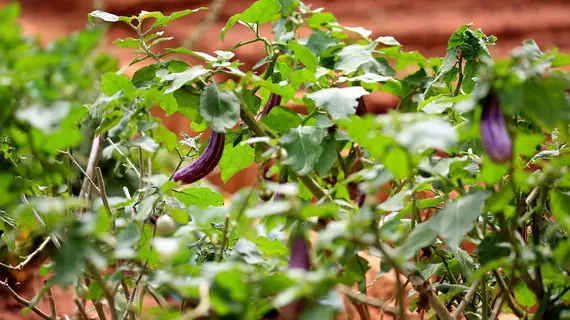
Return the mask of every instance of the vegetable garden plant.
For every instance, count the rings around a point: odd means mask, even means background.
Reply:
[[[13,281],[1,279],[0,287],[25,306],[24,313],[34,312],[46,319],[56,319],[57,300],[48,311],[34,306],[54,286],[73,287],[77,313],[68,316],[82,320],[89,300],[101,319],[331,319],[351,303],[361,319],[369,318],[368,310],[381,309],[383,315],[404,318],[407,310],[431,319],[495,319],[499,313],[510,313],[522,319],[570,319],[570,282],[570,179],[568,150],[570,113],[570,75],[556,68],[570,64],[570,57],[556,51],[542,52],[534,41],[526,41],[506,59],[493,61],[488,49],[497,39],[465,24],[450,36],[444,58],[427,59],[417,52],[406,52],[392,36],[373,38],[366,28],[341,26],[332,14],[293,0],[260,0],[226,22],[221,38],[237,23],[251,29],[251,40],[236,43],[230,50],[204,53],[181,47],[159,51],[155,45],[169,40],[167,23],[206,8],[171,13],[145,12],[129,17],[94,10],[88,20],[102,22],[67,38],[42,47],[37,40],[23,36],[16,22],[20,10],[16,3],[0,10],[0,225],[3,274],[23,269],[32,258],[47,257],[39,272],[49,279],[35,297],[19,297]],[[357,254],[362,251],[382,259],[378,278],[393,270],[404,277],[392,304],[366,294],[368,262]],[[255,183],[227,199],[201,181],[218,166],[224,181],[256,161],[260,168]],[[132,48],[137,56],[125,67],[96,50],[107,23],[127,24],[134,36],[113,42],[121,48]],[[177,112],[191,120],[191,130],[206,134],[193,138],[168,131],[149,111],[159,105],[169,116]],[[379,116],[368,114],[363,97],[378,90],[400,97],[398,108]],[[254,43],[264,44],[265,56],[249,71],[235,58],[233,50]],[[170,58],[187,54],[204,60],[199,66]],[[261,35],[258,31],[261,24],[272,24],[273,38]],[[307,106],[304,115],[291,111],[288,102]],[[401,287],[410,284],[412,304],[407,304]],[[155,297],[156,306],[143,306],[144,295]],[[123,74],[127,67],[138,68],[131,78]],[[300,29],[311,31],[308,38],[299,37]],[[379,191],[390,194],[386,200],[376,195]]]

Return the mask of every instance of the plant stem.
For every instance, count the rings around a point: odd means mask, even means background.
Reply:
[[[456,96],[459,94],[463,79],[464,75],[463,74],[463,56],[461,53],[459,60],[459,76],[457,86],[454,93],[454,96]]]
[[[47,294],[50,308],[50,312],[51,316],[50,315],[51,320],[53,320],[57,319],[57,314],[55,301],[51,288],[48,287],[46,292]],[[44,280],[44,285],[47,285],[47,280]]]
[[[28,308],[31,306],[30,301],[29,301],[24,298],[20,296],[8,285],[7,281],[0,281],[0,287],[4,288],[14,299],[16,301],[22,305]],[[47,320],[51,320],[51,317],[43,311],[36,306],[32,306],[31,310],[43,319]]]
[[[459,320],[463,318],[461,317],[463,313],[467,307],[471,302],[477,291],[477,289],[480,283],[481,283],[480,279],[475,279],[472,284],[466,295],[457,308],[456,307],[455,314],[455,320]]]
[[[228,239],[228,228],[230,220],[230,215],[228,214],[226,214],[224,226],[223,237],[222,244],[220,249],[218,253],[216,254],[215,259],[216,262],[220,262],[223,258],[223,253],[225,249],[226,244]]]

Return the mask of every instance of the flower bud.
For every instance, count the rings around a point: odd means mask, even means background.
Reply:
[[[494,93],[490,93],[482,102],[482,114],[480,124],[482,143],[485,149],[493,161],[500,163],[507,162],[512,159],[513,151],[512,141],[507,129],[503,114],[501,110],[498,98]]]
[[[200,180],[208,175],[217,165],[222,157],[225,141],[225,134],[212,131],[208,144],[203,152],[198,159],[186,167],[179,170],[174,174],[173,179],[175,181],[180,181],[186,184],[189,184]]]

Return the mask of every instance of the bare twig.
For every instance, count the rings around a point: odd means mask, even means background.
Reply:
[[[80,299],[76,298],[74,298],[74,302],[79,312],[79,313],[84,320],[89,320],[89,318],[85,309],[85,307],[83,303]]]
[[[96,167],[95,170],[96,175],[98,182],[98,187],[99,185],[98,191],[101,198],[104,206],[110,216],[112,216],[112,212],[109,203],[103,178],[102,173],[100,167]]]
[[[509,292],[509,289],[497,270],[493,270],[493,274],[495,277],[501,289],[502,294],[506,301],[509,307],[513,312],[517,316],[521,318],[524,314],[520,308],[518,308],[514,300],[514,299]]]
[[[141,178],[141,174],[140,172],[131,161],[118,147],[110,138],[105,139],[111,144],[117,153],[123,157],[128,164],[130,168],[131,169],[132,169],[139,178]]]
[[[99,193],[99,189],[88,173],[84,170],[74,157],[73,157],[69,151],[67,151],[57,150],[61,153],[67,155],[67,156],[72,163],[77,167],[84,176],[87,182]]]
[[[396,270],[395,275],[396,273],[396,279],[397,301],[399,309],[399,315],[402,320],[406,320],[407,319],[406,312],[406,301],[404,296],[404,292],[401,281],[400,276],[400,275]]]
[[[353,301],[357,301],[371,306],[383,310],[390,315],[394,316],[399,313],[398,309],[390,305],[388,302],[367,296],[363,294],[357,293],[353,291],[348,287],[343,285],[338,285],[337,289],[346,296]]]
[[[52,292],[50,287],[47,288],[47,293],[50,309],[50,315],[51,313],[50,319],[54,320],[57,319],[57,314],[55,300]],[[44,280],[44,285],[47,284],[47,280]]]
[[[456,308],[455,313],[455,319],[457,320],[461,319],[461,317],[466,308],[471,302],[475,294],[480,283],[480,279],[475,279],[473,282],[466,295],[458,307]]]
[[[496,301],[495,306],[493,309],[493,312],[489,320],[496,320],[500,312],[500,310],[504,301],[504,300],[502,296],[499,296]]]
[[[220,262],[223,258],[223,254],[225,250],[225,248],[228,238],[228,228],[230,220],[230,214],[227,214],[225,218],[224,231],[222,243],[220,250],[217,254],[216,253],[215,260],[216,262]]]
[[[3,287],[12,297],[16,301],[22,305],[29,308],[31,306],[30,301],[29,301],[24,298],[20,296],[8,285],[7,281],[2,282],[1,280],[0,282],[0,287]],[[43,311],[34,305],[31,309],[31,310],[43,319],[47,320],[51,320],[51,317]]]
[[[188,320],[195,319],[203,315],[208,311],[210,307],[209,294],[209,284],[205,281],[200,284],[199,288],[200,296],[200,301],[196,308],[184,314],[182,318],[184,320]]]
[[[88,261],[87,262],[88,266],[92,274],[99,284],[108,303],[110,311],[111,319],[114,320],[118,320],[118,318],[115,306],[114,293],[110,290],[102,276],[94,266]]]
[[[45,223],[42,219],[39,214],[35,209],[29,202],[24,194],[21,194],[21,199],[25,204],[30,205],[33,214],[35,218],[42,227],[43,228],[47,231],[47,227]],[[58,249],[60,249],[61,245],[58,239],[52,234],[49,235],[49,236],[51,240]]]
[[[89,187],[90,182],[94,187],[94,184],[91,178],[93,176],[93,172],[99,161],[100,156],[103,142],[104,136],[103,134],[99,134],[94,137],[89,157],[87,165],[87,168],[84,173],[86,177],[82,184],[82,188],[80,192],[80,198],[84,197],[87,199],[91,199],[92,193]]]
[[[47,237],[37,249],[25,258],[25,260],[21,262],[16,266],[15,266],[4,264],[0,262],[0,266],[3,267],[14,270],[21,270],[38,254],[45,248],[52,238],[48,237]]]

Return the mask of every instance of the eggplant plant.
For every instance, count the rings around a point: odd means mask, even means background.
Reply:
[[[245,10],[230,17],[220,34],[222,40],[237,27],[249,29],[249,38],[212,52],[200,52],[187,47],[168,46],[170,21],[193,18],[204,7],[165,14],[153,11],[127,17],[95,10],[87,17],[98,24],[47,46],[23,36],[17,23],[19,7],[15,2],[0,9],[0,246],[0,288],[22,305],[23,314],[34,313],[45,319],[228,319],[332,319],[343,315],[354,318],[493,319],[508,313],[522,319],[568,319],[570,312],[570,179],[568,150],[570,117],[570,75],[559,68],[570,65],[570,56],[555,50],[543,52],[534,41],[526,40],[506,58],[493,59],[490,50],[497,40],[468,24],[460,26],[450,37],[443,58],[427,58],[417,51],[409,51],[390,35],[375,35],[364,27],[342,25],[333,14],[295,0],[258,0]],[[118,47],[132,49],[134,59],[121,68],[111,56],[99,54],[98,45],[109,23],[132,29],[132,36],[112,42]],[[213,186],[210,177],[218,175],[223,183],[256,163],[259,169],[252,185],[226,196]],[[17,273],[33,267],[30,261],[38,261],[45,284],[35,297],[20,297]],[[187,132],[172,132],[150,113],[153,107],[191,121]],[[399,98],[398,106],[384,114],[372,114],[370,94],[390,94]],[[76,308],[73,314],[62,314],[51,291],[68,288]],[[265,54],[253,67],[243,64],[236,53],[240,47],[255,45]],[[373,295],[378,283],[391,284],[393,297]],[[37,304],[43,299],[49,301],[49,311]],[[270,23],[272,34],[261,32]]]

